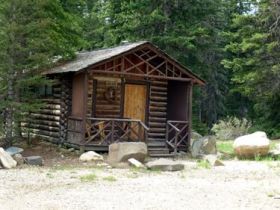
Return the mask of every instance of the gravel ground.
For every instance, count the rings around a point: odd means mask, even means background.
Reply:
[[[186,166],[185,171],[177,172],[157,172],[141,171],[133,169],[116,169],[98,168],[90,166],[78,167],[79,166],[69,167],[24,167],[20,169],[6,170],[0,170],[0,210],[11,209],[47,209],[96,209],[100,210],[117,209],[131,210],[138,209],[158,209],[162,210],[167,209],[261,209],[280,209],[280,162],[229,161],[225,161],[226,166],[209,169],[199,168],[196,162],[181,160]]]

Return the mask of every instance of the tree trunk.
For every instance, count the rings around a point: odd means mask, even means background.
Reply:
[[[13,131],[13,107],[11,104],[10,106],[6,108],[6,129],[5,142],[6,146],[10,146],[12,145]],[[14,89],[13,84],[12,75],[9,75],[8,84],[8,95],[7,97],[9,102],[13,102],[14,94]]]

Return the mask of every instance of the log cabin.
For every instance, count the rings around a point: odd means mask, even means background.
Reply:
[[[132,141],[141,141],[147,143],[150,155],[175,154],[180,151],[188,151],[191,136],[192,102],[192,91],[194,85],[204,85],[205,81],[199,77],[151,43],[146,41],[129,43],[117,47],[78,53],[75,59],[44,72],[47,76],[56,82],[51,86],[44,86],[41,91],[45,105],[39,113],[31,113],[32,121],[22,126],[28,129],[28,135],[41,137],[52,142],[86,150],[107,151],[110,144],[115,142]]]

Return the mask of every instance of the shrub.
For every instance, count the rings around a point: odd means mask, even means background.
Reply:
[[[219,140],[231,140],[243,135],[248,134],[248,130],[249,130],[251,126],[251,122],[244,118],[243,119],[239,119],[235,117],[229,117],[224,120],[223,120],[218,121],[218,123],[214,124],[211,130]]]

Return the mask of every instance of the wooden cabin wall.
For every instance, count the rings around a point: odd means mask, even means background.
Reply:
[[[94,76],[94,74],[90,74],[88,78],[88,93],[87,116],[93,116],[93,109],[95,110],[95,114],[94,117],[101,118],[120,118],[121,116],[121,97],[122,87],[121,80],[120,78],[108,77]],[[111,87],[115,89],[116,97],[115,95],[115,100],[110,101],[106,99],[105,94],[107,90]]]
[[[61,143],[66,140],[67,120],[70,113],[71,107],[71,78],[67,77],[61,78],[59,77],[55,79],[55,83],[53,86],[53,95],[43,98],[42,101],[46,104],[37,112],[33,112],[29,114],[30,118],[29,117],[29,122],[21,122],[22,129],[22,133],[24,137],[38,137],[50,141],[54,143]]]
[[[167,81],[162,80],[152,80],[150,84],[150,88],[149,107],[149,124],[150,130],[148,134],[148,143],[155,144],[163,142],[165,142],[166,127],[167,105]]]

